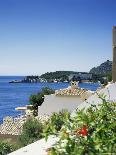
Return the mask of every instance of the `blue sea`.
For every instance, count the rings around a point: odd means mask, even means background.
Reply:
[[[0,76],[0,123],[1,123],[4,116],[12,116],[14,117],[20,114],[20,112],[15,110],[16,107],[20,106],[24,106],[28,104],[29,102],[29,96],[36,93],[40,92],[43,87],[49,87],[55,90],[62,89],[62,88],[66,88],[71,84],[67,83],[9,83],[9,81],[16,80],[20,80],[24,78],[23,76]],[[82,88],[84,88],[95,91],[100,85],[97,83],[81,83],[78,85]]]

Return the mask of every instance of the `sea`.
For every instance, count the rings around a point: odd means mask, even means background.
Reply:
[[[8,116],[16,117],[17,116],[21,114],[21,112],[15,110],[15,108],[20,106],[24,106],[28,104],[29,104],[29,99],[30,95],[35,94],[41,91],[43,87],[47,87],[51,88],[55,90],[66,88],[71,84],[69,83],[9,83],[10,81],[15,80],[21,80],[25,77],[21,76],[0,76],[0,123],[2,123],[3,117]],[[89,90],[95,91],[98,87],[100,87],[99,83],[81,83],[80,82],[79,87],[88,89]]]

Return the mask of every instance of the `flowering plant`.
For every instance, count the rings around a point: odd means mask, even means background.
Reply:
[[[111,102],[107,102],[107,101],[103,99],[103,103],[97,107],[95,105],[85,110],[84,109],[77,112],[75,117],[71,117],[67,120],[65,122],[59,133],[59,136],[60,140],[50,149],[49,154],[52,155],[89,155],[108,154],[106,155],[116,154],[116,107],[116,103]]]

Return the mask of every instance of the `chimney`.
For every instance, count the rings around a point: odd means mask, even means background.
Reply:
[[[112,78],[113,82],[116,82],[116,26],[113,26],[113,60],[112,73]]]

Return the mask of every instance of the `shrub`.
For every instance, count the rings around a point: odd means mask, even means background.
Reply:
[[[58,132],[58,130],[59,132],[62,126],[65,122],[65,121],[69,119],[70,115],[70,113],[68,111],[64,110],[60,111],[62,112],[57,113],[53,113],[45,127],[44,131],[43,129],[44,136],[47,140],[48,136],[48,135],[55,134],[59,133]]]
[[[41,94],[42,92],[45,96],[46,95],[54,94],[56,92],[54,90],[48,87],[43,87],[45,88],[42,88]]]
[[[42,138],[43,127],[42,123],[41,123],[37,120],[33,118],[28,119],[25,123],[24,122],[22,133],[20,137],[19,136],[19,140],[22,145],[23,146],[24,146],[33,142],[41,138]]]
[[[86,111],[82,110],[77,112],[77,115],[69,120],[65,120],[65,124],[62,128],[59,134],[60,139],[51,149],[49,153],[51,155],[62,155],[66,154],[75,155],[89,155],[108,154],[106,155],[116,154],[116,123],[115,125],[116,119],[116,103],[114,103],[106,102],[103,98],[103,104],[99,105],[99,107],[93,106],[92,106],[88,109]]]
[[[14,145],[11,145],[5,142],[0,142],[0,155],[8,155],[6,154],[10,153],[16,149],[12,146]]]

